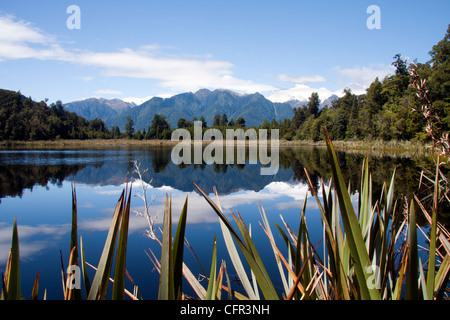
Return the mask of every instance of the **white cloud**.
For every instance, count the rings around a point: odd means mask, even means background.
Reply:
[[[317,75],[295,76],[290,75],[286,74],[279,74],[276,78],[280,81],[294,83],[294,87],[289,88],[285,89],[280,89],[272,92],[267,98],[273,102],[285,102],[291,100],[295,100],[304,101],[308,99],[314,91],[315,92],[319,93],[319,97],[324,100],[333,94],[333,92],[324,87],[318,88],[313,88],[307,84],[313,83],[317,83],[326,82],[326,80],[323,76]]]
[[[335,93],[324,87],[316,88],[311,87],[305,84],[295,84],[295,86],[291,88],[279,90],[271,94],[271,95],[267,98],[273,102],[285,102],[291,100],[296,100],[305,101],[310,97],[312,93],[317,92],[319,96],[322,101],[326,99]]]
[[[298,100],[303,101],[308,99],[313,92],[317,92],[322,101],[334,94],[342,97],[344,88],[350,88],[354,94],[364,94],[369,86],[377,77],[381,80],[394,71],[394,67],[381,64],[377,65],[371,65],[362,67],[346,68],[336,67],[331,70],[336,76],[336,80],[328,82],[339,88],[333,91],[325,87],[315,88],[311,87],[306,83],[320,82],[324,82],[325,78],[318,76],[304,76],[294,77],[282,74],[278,76],[278,80],[295,83],[294,87],[279,90],[272,93],[268,99],[274,102],[285,102],[291,100]]]
[[[47,38],[41,30],[33,26],[29,23],[24,21],[14,21],[15,19],[11,14],[6,16],[0,16],[0,40],[3,44],[4,42],[11,43],[40,43],[40,44],[48,42]]]
[[[121,194],[123,190],[117,189],[115,190],[99,190],[93,192],[99,195],[121,195]]]
[[[21,259],[29,259],[49,248],[58,240],[66,234],[70,232],[70,225],[49,225],[39,225],[35,226],[21,225],[18,226],[18,232],[20,240],[20,253]],[[1,225],[0,232],[0,264],[4,264],[6,262],[11,246],[11,242],[12,226]]]
[[[317,75],[297,76],[293,76],[285,74],[281,74],[277,76],[277,79],[284,82],[290,82],[298,84],[316,83],[325,82],[326,82],[326,80],[323,76]]]
[[[273,86],[234,77],[232,72],[233,64],[227,61],[215,60],[209,55],[188,56],[184,55],[168,55],[163,52],[164,48],[156,44],[143,46],[135,50],[127,48],[112,52],[98,52],[78,50],[67,50],[60,46],[54,38],[27,22],[19,21],[11,16],[0,16],[0,60],[17,59],[34,59],[63,61],[91,67],[100,68],[105,76],[124,77],[156,80],[159,86],[174,91],[195,91],[202,88],[225,88],[238,91],[250,92],[274,90]]]
[[[115,52],[86,52],[78,54],[74,56],[73,62],[83,65],[93,66],[102,69],[104,75],[108,76],[153,79],[157,81],[159,86],[175,91],[195,91],[202,88],[225,88],[239,91],[250,92],[274,90],[274,86],[256,83],[250,80],[240,79],[232,76],[232,70],[233,65],[227,61],[215,60],[205,57],[188,58],[181,56],[173,56],[167,57],[159,52],[150,52],[141,49],[135,50],[129,48],[125,48]]]
[[[155,80],[158,86],[172,95],[180,92],[195,91],[202,88],[217,89],[228,89],[243,93],[249,93],[260,92],[265,94],[269,92],[269,100],[276,102],[284,102],[292,99],[307,100],[313,92],[317,92],[323,101],[334,93],[341,97],[344,88],[350,88],[354,93],[362,94],[376,77],[382,78],[393,71],[393,67],[384,65],[371,65],[363,67],[346,68],[336,67],[330,71],[336,75],[336,80],[330,80],[330,76],[311,75],[295,76],[284,74],[277,75],[277,79],[282,82],[293,83],[293,87],[280,89],[272,85],[239,78],[233,75],[234,65],[228,61],[214,59],[211,54],[192,55],[168,53],[171,47],[166,47],[155,44],[148,44],[135,49],[127,48],[109,52],[97,52],[86,50],[64,48],[55,36],[47,34],[42,30],[28,22],[20,20],[10,15],[2,15],[0,19],[0,61],[20,59],[31,59],[60,61],[99,69],[104,76]],[[314,88],[308,84],[324,82],[339,90],[329,89],[324,86]],[[147,101],[150,97],[140,98],[130,97],[126,100],[138,104]],[[118,90],[99,90],[97,94],[114,95],[120,94]],[[93,81],[93,76],[79,78],[85,82]]]
[[[128,97],[120,99],[122,100],[129,103],[133,103],[137,105],[137,106],[142,104],[147,101],[153,98],[153,96],[149,96],[147,97],[140,98],[138,97]]]
[[[272,194],[276,194],[278,196],[287,196],[292,198],[297,201],[302,201],[306,198],[304,197],[309,193],[309,189],[307,185],[301,183],[295,184],[291,184],[284,182],[272,182],[264,188]]]
[[[237,208],[242,205],[247,204],[255,204],[261,200],[274,200],[277,196],[276,194],[268,193],[257,192],[249,190],[245,191],[231,194],[220,197],[220,201],[223,209],[225,210],[235,208]]]
[[[387,66],[382,64],[378,65],[370,65],[366,67],[343,68],[339,67],[333,68],[340,78],[338,78],[337,83],[348,84],[344,86],[352,89],[352,92],[356,94],[363,94],[370,85],[377,77],[381,80],[388,75],[393,73],[394,69],[391,65]]]
[[[121,91],[117,90],[106,89],[104,90],[99,90],[94,93],[101,96],[106,95],[111,95],[116,96],[124,94]]]
[[[67,52],[56,42],[54,37],[43,32],[43,31],[29,23],[24,21],[19,21],[10,15],[5,16],[0,16],[0,60],[17,59],[24,59],[31,58],[43,60],[48,59],[62,60],[67,59]]]

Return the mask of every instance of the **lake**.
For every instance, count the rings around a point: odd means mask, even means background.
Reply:
[[[98,264],[114,209],[126,182],[134,160],[139,161],[141,170],[148,169],[143,179],[150,184],[147,193],[148,199],[153,199],[150,209],[151,215],[158,216],[156,228],[162,228],[164,203],[166,195],[172,196],[174,224],[188,195],[188,211],[186,236],[204,268],[209,272],[212,254],[214,235],[218,238],[218,260],[226,260],[231,280],[237,280],[224,245],[218,217],[194,187],[193,181],[204,191],[212,196],[213,186],[217,188],[224,211],[231,218],[230,210],[238,210],[247,225],[251,224],[253,238],[269,272],[279,277],[270,243],[259,224],[261,220],[257,204],[261,201],[271,223],[282,225],[281,215],[294,231],[298,228],[300,212],[304,199],[308,196],[306,217],[313,244],[320,243],[322,239],[322,227],[317,202],[311,196],[304,169],[308,169],[316,189],[321,190],[321,178],[327,186],[331,171],[325,148],[300,147],[280,148],[280,166],[277,174],[272,176],[260,175],[261,164],[222,165],[175,165],[171,160],[171,147],[159,147],[117,146],[50,150],[0,149],[0,270],[4,270],[11,244],[12,227],[15,216],[19,225],[22,295],[29,300],[36,272],[40,273],[39,299],[43,298],[44,288],[50,301],[62,299],[60,251],[66,268],[68,263],[71,223],[71,184],[75,182],[78,204],[78,233],[83,237],[87,262],[94,265]],[[158,256],[161,250],[158,244],[144,235],[148,226],[145,218],[132,213],[131,217],[127,256],[127,268],[144,299],[151,300],[157,297],[159,275],[147,256],[150,248]],[[369,162],[375,190],[379,190],[384,181],[389,181],[396,167],[396,195],[409,194],[416,190],[422,167],[430,165],[426,160],[406,154],[369,154]],[[355,193],[358,188],[362,161],[366,155],[356,152],[338,152],[339,161],[346,179]],[[201,274],[201,270],[194,256],[186,249],[184,254],[186,263],[195,275]],[[132,210],[143,211],[143,201],[138,197],[134,196],[131,203]],[[276,228],[272,227],[278,241],[283,241]],[[137,184],[133,184],[133,192],[142,192]],[[196,296],[185,284],[186,293]],[[356,193],[353,199],[356,206],[358,197]],[[234,281],[237,291],[240,283]],[[132,291],[132,287],[128,281],[127,288]],[[92,282],[94,270],[89,276]],[[277,289],[283,290],[280,282]]]

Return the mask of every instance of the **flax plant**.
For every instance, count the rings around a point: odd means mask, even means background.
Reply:
[[[264,264],[251,240],[251,236],[238,212],[231,212],[241,234],[238,234],[223,213],[215,189],[216,204],[194,183],[197,188],[219,217],[224,228],[224,238],[232,261],[244,286],[248,299],[260,289],[266,299],[299,299],[340,300],[359,299],[368,300],[431,299],[444,299],[450,268],[450,243],[448,234],[442,226],[437,223],[437,199],[439,191],[438,180],[435,184],[433,213],[430,218],[430,246],[426,273],[419,252],[416,217],[419,208],[426,214],[424,207],[416,197],[409,204],[406,199],[394,200],[395,169],[389,184],[384,183],[380,199],[372,199],[372,184],[367,158],[362,166],[358,206],[354,208],[349,190],[344,180],[331,139],[325,131],[327,147],[331,163],[332,175],[331,187],[326,191],[322,180],[322,201],[310,180],[308,172],[305,170],[311,186],[312,194],[319,206],[323,223],[325,244],[324,253],[321,257],[311,243],[305,218],[306,196],[301,214],[299,231],[295,234],[282,218],[285,229],[276,225],[286,245],[281,247],[276,243],[262,203],[259,207],[262,219],[261,225],[269,240],[277,263],[284,290],[280,297],[273,289],[273,280],[267,277],[264,271]],[[249,266],[259,286],[251,286],[248,281],[251,275],[247,275],[240,266],[242,262],[228,233],[232,236]],[[438,254],[437,247],[443,248],[446,254],[440,254],[438,262],[435,258]]]
[[[229,221],[223,212],[217,191],[214,187],[215,202],[194,183],[196,188],[219,218],[222,235],[232,264],[244,291],[239,292],[232,288],[225,262],[217,257],[217,237],[212,244],[211,266],[208,273],[202,266],[203,277],[207,279],[207,287],[203,285],[184,262],[184,245],[195,253],[185,236],[188,208],[188,198],[186,198],[175,233],[172,232],[172,199],[166,196],[161,240],[153,232],[154,220],[150,215],[144,184],[142,198],[145,202],[145,213],[150,229],[149,236],[161,245],[160,259],[154,252],[147,253],[160,275],[157,299],[166,300],[195,299],[206,300],[234,299],[239,300],[353,300],[389,300],[412,299],[435,300],[448,299],[448,282],[450,271],[450,234],[437,220],[441,185],[439,181],[439,157],[437,163],[431,212],[418,197],[394,199],[395,169],[389,184],[384,183],[378,200],[373,197],[372,181],[367,158],[363,163],[361,170],[361,183],[356,207],[351,201],[352,195],[344,180],[331,139],[325,130],[325,136],[332,174],[328,189],[322,180],[321,195],[314,187],[306,170],[312,196],[318,204],[323,228],[322,250],[312,243],[306,219],[307,193],[300,214],[300,223],[296,233],[281,217],[282,224],[275,224],[276,229],[272,228],[262,203],[257,204],[262,219],[260,226],[266,235],[279,271],[276,279],[269,274],[253,240],[251,226],[247,226],[238,211],[231,213],[234,221]],[[69,265],[79,267],[82,272],[82,290],[70,286],[72,274],[66,274],[61,254],[64,300],[83,299],[83,290],[87,300],[106,300],[109,283],[113,283],[111,299],[122,300],[127,296],[135,300],[139,299],[136,285],[132,293],[125,289],[125,277],[130,278],[126,269],[127,242],[132,186],[127,184],[116,205],[101,257],[96,268],[86,261],[82,236],[78,243],[77,216],[77,201],[74,184],[72,190],[72,227],[70,245]],[[17,224],[14,219],[11,249],[5,272],[2,276],[1,300],[21,300],[19,238]],[[428,234],[416,224],[418,214],[422,214],[429,220],[429,250],[421,254],[418,243],[418,233]],[[198,297],[188,297],[183,291],[183,276]],[[38,298],[39,274],[37,274],[31,295],[32,300]],[[87,270],[88,266],[95,270],[95,275],[91,283]],[[281,279],[282,290],[276,290],[275,281]],[[282,240],[281,244],[277,243],[274,231],[278,232]],[[136,168],[140,181],[142,176]]]

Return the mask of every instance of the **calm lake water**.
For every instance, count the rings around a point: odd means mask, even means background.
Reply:
[[[308,196],[306,216],[313,243],[319,243],[322,238],[322,226],[316,201],[311,196],[304,171],[304,166],[308,170],[316,186],[320,191],[320,177],[327,183],[331,174],[326,149],[304,147],[280,149],[280,169],[275,176],[260,176],[260,165],[196,165],[178,166],[171,162],[171,147],[122,147],[110,148],[50,150],[0,150],[0,271],[4,270],[11,244],[12,227],[15,216],[19,226],[22,292],[24,298],[29,299],[36,273],[40,273],[39,299],[43,297],[44,289],[47,289],[47,298],[54,300],[62,299],[60,251],[67,267],[69,252],[71,216],[71,183],[75,181],[78,204],[78,231],[86,247],[86,260],[96,266],[104,244],[114,208],[127,180],[127,173],[132,167],[131,161],[137,160],[142,170],[149,169],[143,179],[152,184],[147,192],[148,198],[154,198],[151,208],[152,215],[159,216],[157,223],[161,228],[165,196],[172,195],[175,224],[185,200],[189,198],[186,236],[205,269],[209,272],[214,234],[218,239],[218,258],[226,261],[230,277],[234,280],[234,271],[225,248],[217,216],[192,185],[193,181],[212,197],[213,187],[217,188],[224,211],[231,217],[230,210],[238,210],[247,225],[251,224],[253,237],[260,253],[274,279],[279,278],[270,244],[259,224],[261,220],[256,203],[261,201],[271,223],[282,225],[281,215],[294,231],[298,228],[300,210],[306,195]],[[145,253],[149,248],[159,256],[160,248],[156,242],[146,237],[147,222],[144,218],[133,214],[130,221],[130,231],[128,244],[127,269],[137,285],[144,299],[155,299],[157,295],[159,276]],[[396,190],[397,196],[415,191],[422,168],[428,162],[405,155],[372,155],[369,158],[375,189],[385,181],[390,181],[393,170],[397,169]],[[339,152],[339,160],[345,176],[354,191],[358,188],[363,154]],[[195,275],[200,274],[201,270],[192,254],[186,248],[185,261]],[[142,211],[143,200],[133,196],[131,205],[134,210]],[[273,231],[278,241],[283,241],[274,226]],[[186,292],[195,297],[185,284]],[[141,192],[136,183],[134,191]],[[89,275],[92,282],[94,272]],[[129,281],[127,288],[132,291]],[[357,194],[353,199],[357,204]],[[283,289],[280,282],[278,288]]]

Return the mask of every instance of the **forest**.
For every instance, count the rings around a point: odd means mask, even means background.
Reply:
[[[364,95],[356,95],[349,89],[345,89],[342,96],[320,109],[320,98],[317,93],[313,93],[306,104],[294,109],[294,118],[281,121],[265,120],[255,129],[280,129],[279,138],[287,140],[306,140],[317,141],[323,139],[322,130],[325,126],[333,140],[364,140],[399,141],[412,140],[420,142],[428,142],[429,134],[426,129],[427,124],[426,115],[421,108],[421,103],[417,88],[411,85],[413,80],[411,71],[413,67],[429,96],[429,103],[433,105],[434,119],[433,129],[440,132],[433,133],[438,136],[448,131],[450,123],[449,113],[450,109],[450,24],[444,38],[431,49],[429,62],[424,63],[410,62],[399,54],[394,55],[392,64],[396,72],[382,79],[374,79]],[[173,129],[163,115],[155,115],[147,130],[135,131],[133,120],[128,118],[124,133],[117,127],[108,128],[102,120],[96,119],[89,121],[64,109],[60,100],[48,106],[45,101],[37,102],[25,97],[19,92],[0,90],[0,140],[15,140],[19,141],[34,140],[79,139],[115,139],[119,138],[138,139],[170,139]],[[229,119],[226,114],[215,116],[211,127],[217,128],[223,131],[228,128],[245,128],[245,118]],[[179,118],[178,128],[193,128],[193,122],[199,119],[187,119]],[[204,129],[210,127],[203,118],[202,120]]]
[[[423,114],[417,88],[411,85],[413,80],[411,72],[413,67],[423,83],[425,88],[428,92],[430,102],[435,113],[433,128],[440,131],[436,136],[448,131],[450,123],[449,113],[450,109],[450,25],[445,36],[429,53],[431,58],[427,63],[409,62],[399,54],[395,55],[392,64],[395,68],[395,73],[381,80],[376,78],[363,95],[354,95],[350,89],[345,89],[342,97],[337,99],[330,105],[319,110],[320,100],[316,92],[312,94],[307,104],[294,110],[295,114],[291,122],[290,130],[284,131],[286,126],[279,126],[282,130],[279,135],[287,139],[297,139],[318,141],[322,138],[321,129],[326,126],[333,140],[414,140],[425,143],[429,137],[426,127],[427,123],[426,119],[427,115]],[[269,127],[277,127],[273,122]]]
[[[25,97],[19,92],[0,90],[0,140],[27,141],[66,139],[83,139],[106,138],[111,136],[103,121],[96,119],[88,121],[74,113],[65,111],[60,100],[55,103],[48,106],[45,101],[37,102]]]

